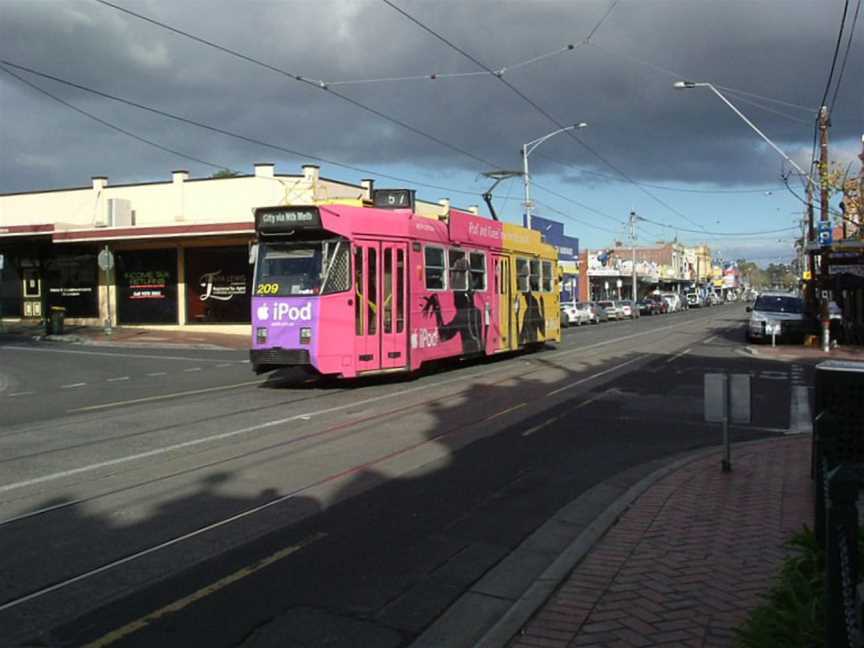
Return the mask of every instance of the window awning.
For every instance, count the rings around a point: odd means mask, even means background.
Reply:
[[[152,226],[116,227],[105,227],[86,229],[75,229],[54,231],[52,239],[55,243],[71,243],[87,241],[140,240],[202,236],[249,235],[254,234],[254,223],[250,221],[242,222],[199,224],[184,224]]]

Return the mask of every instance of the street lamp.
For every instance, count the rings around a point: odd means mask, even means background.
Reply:
[[[522,149],[523,161],[523,171],[525,202],[525,225],[529,230],[531,226],[532,207],[530,195],[530,177],[528,167],[528,157],[538,146],[552,137],[561,133],[577,129],[582,129],[589,125],[585,122],[579,122],[579,123],[558,129],[523,145]]]
[[[807,173],[757,127],[720,92],[717,89],[713,84],[706,82],[678,81],[672,85],[677,89],[689,89],[701,87],[707,87],[723,101],[739,117],[749,126],[770,146],[800,174],[806,178],[809,184],[816,185],[811,176]]]

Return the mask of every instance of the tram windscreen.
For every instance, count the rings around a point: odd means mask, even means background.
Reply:
[[[350,287],[349,266],[349,243],[344,239],[312,242],[263,242],[259,244],[255,294],[259,296],[317,295],[344,291]]]

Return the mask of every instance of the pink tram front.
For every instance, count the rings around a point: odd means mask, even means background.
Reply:
[[[560,340],[557,258],[555,248],[542,242],[539,233],[450,208],[447,214],[431,218],[408,209],[385,209],[366,206],[322,203],[318,205],[258,208],[255,214],[257,246],[252,315],[253,335],[250,359],[256,373],[296,365],[321,373],[349,378],[368,373],[417,370],[424,362],[446,358],[499,353]]]

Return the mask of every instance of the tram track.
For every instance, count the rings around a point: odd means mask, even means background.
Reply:
[[[422,383],[394,393],[387,389],[392,383],[372,386],[387,391],[368,398],[346,402],[324,410],[299,413],[289,418],[302,421],[305,417],[325,419],[322,414],[331,416],[391,398],[398,399],[408,392],[436,389],[453,383],[475,381],[454,390],[399,407],[339,422],[301,436],[195,465],[169,474],[127,485],[5,520],[0,525],[8,528],[14,524],[51,524],[47,520],[65,508],[107,499],[218,467],[237,464],[250,457],[267,456],[267,461],[277,463],[292,455],[363,435],[385,420],[409,416],[412,411],[421,412],[434,405],[457,399],[471,389],[476,390],[480,381],[495,377],[488,387],[554,370],[583,372],[600,365],[583,362],[596,360],[598,356],[628,354],[638,351],[628,344],[620,349],[610,350],[609,345],[651,335],[665,336],[669,330],[711,321],[712,315],[694,318],[570,349],[555,349],[535,354],[511,356],[491,366],[481,364],[466,368],[467,373],[454,376],[448,373],[438,374]],[[434,435],[414,443],[406,444],[331,472],[317,480],[305,482],[297,488],[258,505],[234,512],[229,516],[211,520],[183,534],[153,542],[126,556],[87,568],[86,562],[60,582],[44,583],[41,589],[35,582],[27,592],[19,590],[0,605],[0,611],[10,611],[55,592],[86,579],[95,576],[155,554],[162,548],[177,547],[210,530],[224,529],[234,521],[245,519],[335,483],[340,483],[394,459],[409,456],[425,447],[434,447],[445,438],[461,438],[460,443],[469,443],[485,436],[497,434],[499,429],[512,424],[512,416],[533,417],[554,407],[558,419],[567,414],[566,401],[579,395],[569,392],[556,399],[546,398],[547,386],[537,381],[523,396],[524,403],[496,405],[495,401],[467,403],[455,410],[460,419]],[[547,360],[571,356],[578,352],[582,353],[576,360],[579,366],[569,368]],[[603,376],[613,375],[624,366],[617,365],[580,379],[586,383]],[[211,451],[218,452],[225,448],[209,447],[202,441],[200,450],[183,457],[183,461],[190,461]],[[282,448],[290,448],[311,440],[313,444],[276,456],[268,456]],[[165,460],[148,464],[152,468],[177,459],[164,456]],[[265,428],[267,434],[278,432],[279,422]],[[274,403],[269,408],[282,407],[298,400],[292,399],[286,402]],[[347,389],[320,396],[336,396],[348,391],[355,395],[355,390]],[[193,562],[208,558],[207,553],[197,556]],[[571,409],[582,406],[574,403]],[[64,482],[63,489],[71,485]],[[304,401],[317,400],[318,396]]]

